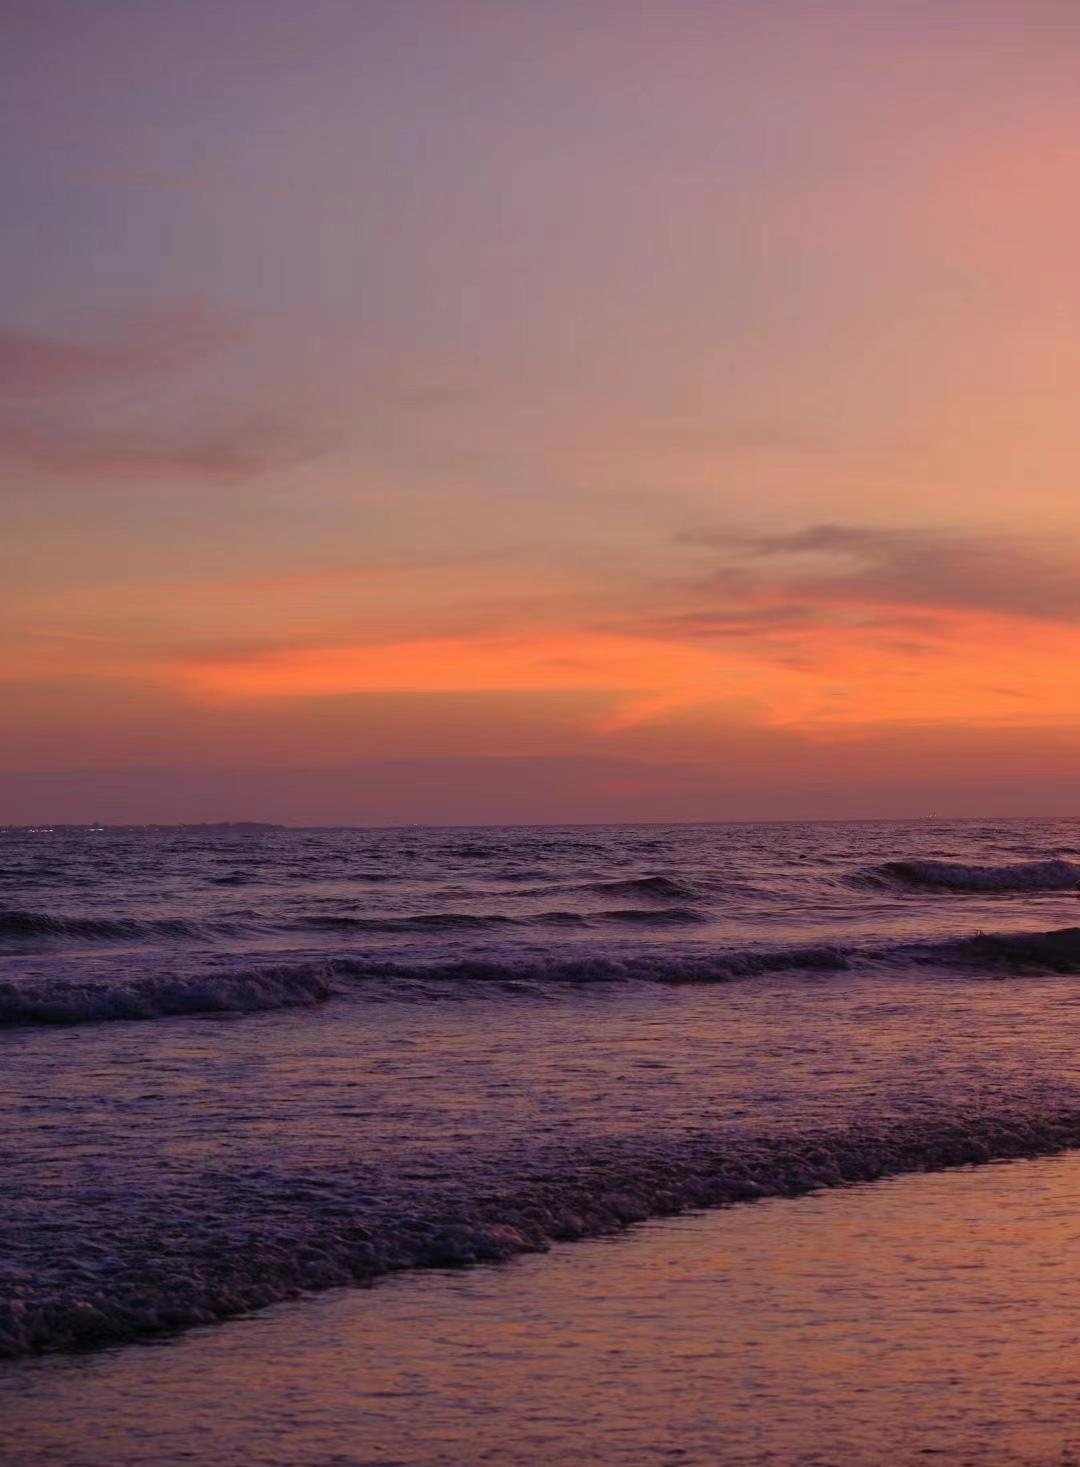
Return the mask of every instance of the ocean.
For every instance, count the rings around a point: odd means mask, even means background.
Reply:
[[[362,1282],[369,1326],[377,1331],[383,1275],[492,1262],[699,1208],[783,1198],[905,1174],[1059,1152],[1080,1142],[1080,1095],[1075,1056],[1080,997],[1080,819],[456,829],[70,828],[0,831],[0,1163],[0,1351],[18,1371],[18,1357],[124,1346],[249,1314],[273,1303]],[[745,1210],[746,1227],[769,1229],[772,1203]]]

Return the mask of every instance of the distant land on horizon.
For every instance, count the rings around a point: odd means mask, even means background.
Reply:
[[[358,823],[354,822],[297,824],[249,820],[186,822],[61,822],[53,821],[0,823],[0,834],[19,833],[162,831],[224,832],[246,834],[281,831],[501,830],[579,828],[627,828],[631,827],[780,825],[919,824],[931,823],[954,824],[981,822],[1010,823],[1077,819],[1071,814],[944,815],[930,812],[911,816],[821,816],[704,818],[699,820],[663,819],[518,821],[392,822]]]
[[[245,832],[297,828],[274,822],[241,820],[237,821],[169,822],[68,822],[46,821],[0,825],[0,831],[59,831],[76,830],[99,831],[134,830],[140,829],[159,830],[189,829],[194,830],[225,830]]]

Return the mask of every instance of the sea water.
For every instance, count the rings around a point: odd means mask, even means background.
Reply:
[[[0,1351],[9,1356],[114,1345],[234,1317],[282,1299],[413,1269],[503,1259],[689,1208],[786,1196],[903,1173],[1059,1151],[1080,1141],[1080,1094],[1075,1057],[1080,949],[1080,821],[1048,820],[478,829],[320,830],[217,828],[7,830],[0,834],[0,1167]],[[747,1210],[747,1225],[769,1226],[765,1208]],[[379,1289],[363,1298],[378,1317]]]

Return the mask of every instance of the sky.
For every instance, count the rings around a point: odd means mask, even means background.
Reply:
[[[1080,9],[1070,0],[363,0],[7,0],[0,23],[0,162],[6,262],[0,280],[0,822],[254,819],[371,824],[1080,814]]]

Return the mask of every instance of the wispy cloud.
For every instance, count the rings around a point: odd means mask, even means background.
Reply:
[[[756,616],[805,619],[815,608],[818,614],[844,608],[891,608],[929,615],[962,610],[1071,622],[1080,619],[1080,550],[1041,538],[925,528],[884,528],[845,524],[820,524],[784,534],[751,535],[712,530],[686,532],[681,540],[719,551],[720,565],[701,586],[723,597],[757,604]]]
[[[29,332],[18,328],[0,326],[0,399],[25,399],[88,391],[114,382],[172,371],[202,360],[245,338],[239,319],[201,300],[176,304],[134,317],[126,315],[98,326],[94,331],[65,335]]]
[[[0,459],[24,473],[82,480],[238,482],[309,459],[323,448],[323,436],[291,411],[278,408],[211,410],[191,396],[189,376],[250,336],[239,316],[197,301],[173,305],[135,317],[125,314],[93,332],[60,336],[0,327]],[[109,404],[120,393],[121,411]]]
[[[320,452],[325,442],[319,434],[292,421],[286,414],[276,419],[268,414],[206,430],[195,424],[190,430],[148,429],[102,429],[39,417],[15,417],[0,413],[0,456],[15,468],[67,478],[153,482],[241,482],[306,461]]]

